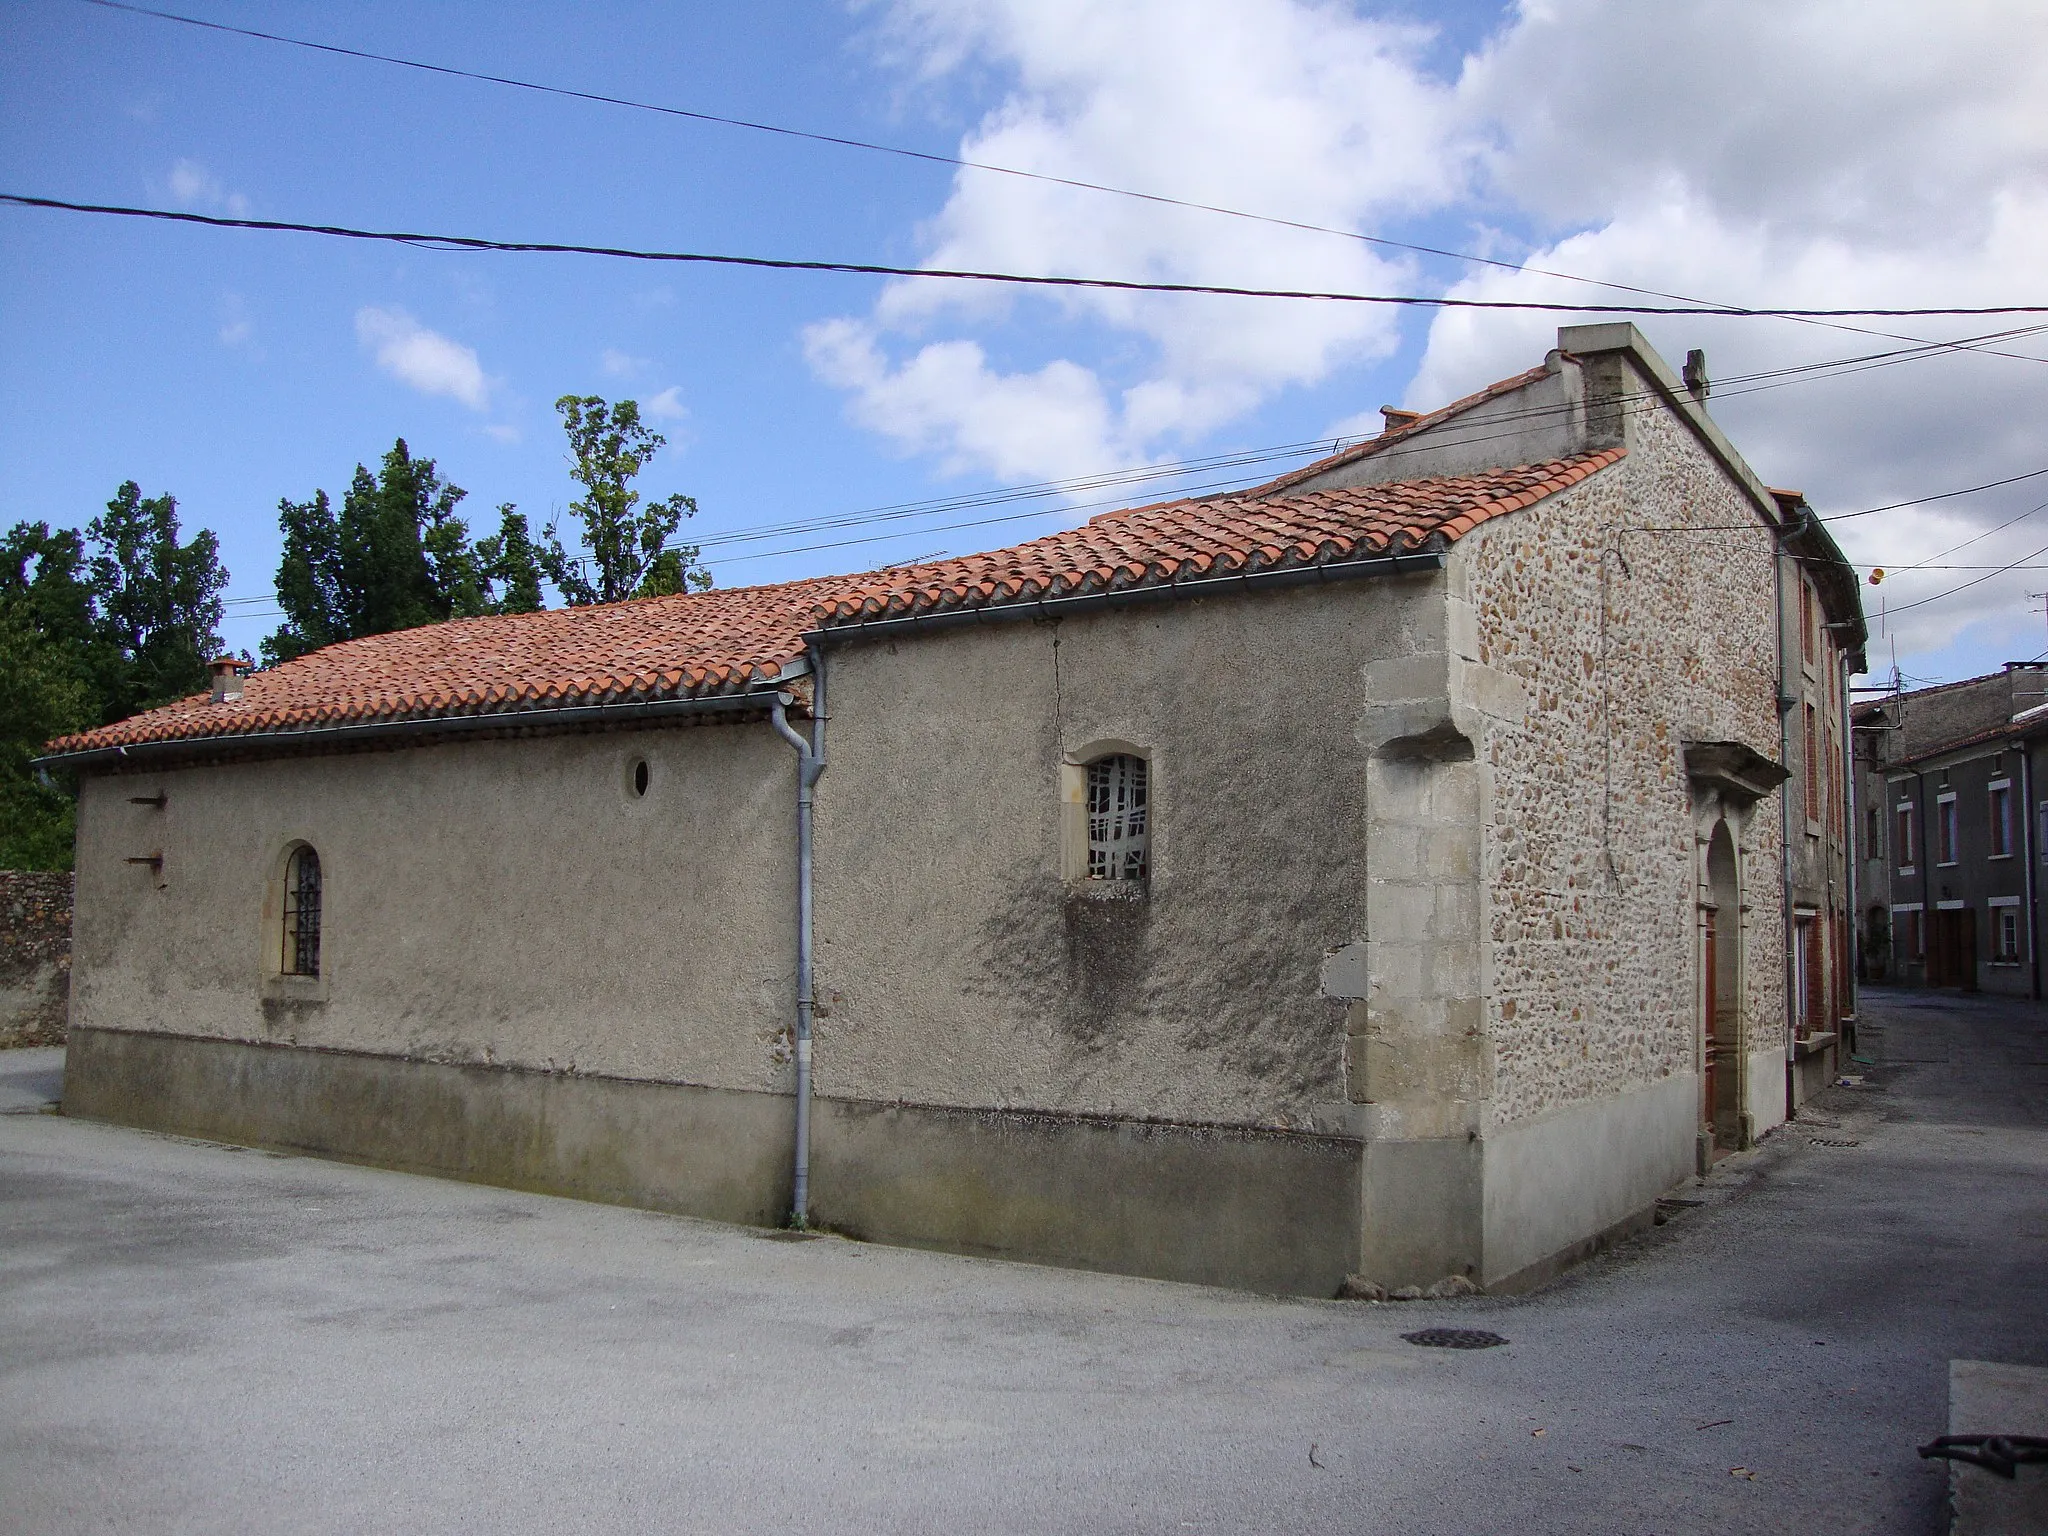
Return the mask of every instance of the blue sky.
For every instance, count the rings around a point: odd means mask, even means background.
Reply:
[[[1739,302],[2040,302],[2039,237],[2048,231],[2039,29],[1985,20],[1919,35],[1913,7],[1867,7],[1854,40],[1814,26],[1833,6],[1719,3],[1700,36],[1646,27],[1619,1],[1312,8],[1280,0],[1136,0],[1124,7],[943,0],[844,6],[330,6],[189,1],[206,18],[511,76],[1013,164]],[[334,492],[400,435],[464,488],[479,532],[509,500],[542,523],[572,497],[553,400],[566,391],[641,399],[672,440],[643,483],[698,498],[697,536],[1362,429],[1383,402],[1425,405],[1540,359],[1551,322],[1451,326],[1208,300],[1134,303],[960,293],[940,286],[535,256],[458,254],[0,209],[0,519],[83,524],[126,478],[177,496],[188,526],[216,529],[233,581],[229,643],[253,649],[268,628],[278,497]],[[1545,280],[856,152],[309,53],[61,0],[7,1],[0,14],[0,190],[248,216],[660,248],[1261,282],[1292,279],[1549,296]],[[2048,364],[1968,355],[1730,399],[1719,413],[1761,472],[1838,511],[2048,466]],[[2048,645],[2027,596],[2048,574],[2018,570],[1920,610],[1888,640],[1913,676],[1957,676]],[[1081,515],[1048,501],[1031,520],[941,531],[987,511],[910,521],[881,541],[758,557],[862,531],[709,547],[722,585],[1010,543]],[[1670,355],[1705,342],[1721,375],[1876,350],[1886,342],[1790,325],[1647,326]],[[2048,488],[1842,526],[1852,557],[1907,565],[2026,511]],[[2048,515],[1981,539],[1944,563],[2006,564],[2048,540]],[[1887,589],[1902,603],[1973,578],[1943,569]]]

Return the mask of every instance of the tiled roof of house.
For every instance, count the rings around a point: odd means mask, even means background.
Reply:
[[[1514,392],[1543,379],[1549,372],[1547,366],[1539,365],[1524,372],[1496,382],[1433,411],[1419,415],[1362,442],[1356,443],[1275,479],[1259,489],[1261,494],[1271,495],[1354,462],[1379,455],[1406,440],[1440,426],[1455,417],[1489,401]]]
[[[240,699],[215,702],[206,693],[49,744],[55,755],[160,741],[226,738],[361,722],[515,713],[569,706],[736,694],[767,685],[803,654],[809,629],[858,625],[866,620],[1000,605],[1417,551],[1434,540],[1454,541],[1487,520],[1534,504],[1620,460],[1621,449],[1464,475],[1289,495],[1272,489],[1122,510],[1025,544],[961,558],[859,574],[444,623],[340,643],[245,678]]]

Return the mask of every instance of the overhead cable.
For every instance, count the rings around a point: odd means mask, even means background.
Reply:
[[[227,229],[298,233],[432,249],[535,254],[567,254],[656,262],[728,266],[759,269],[981,282],[1003,285],[1353,303],[1416,308],[1616,315],[1686,315],[1739,318],[1930,317],[2048,314],[2048,305],[2019,305],[1807,308],[1726,306],[1660,306],[1371,294],[1329,290],[1285,289],[938,268],[915,268],[883,264],[639,249],[558,242],[508,241],[433,233],[371,230],[348,226],[224,217],[176,210],[82,203],[13,193],[0,193],[0,203],[32,208],[164,221]]]

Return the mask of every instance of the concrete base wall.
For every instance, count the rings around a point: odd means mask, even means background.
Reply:
[[[1489,1288],[1514,1290],[1541,1282],[1608,1238],[1649,1223],[1657,1197],[1694,1173],[1701,1087],[1696,1075],[1679,1074],[1639,1091],[1572,1108],[1500,1131],[1485,1139],[1485,1283]]]
[[[1787,1118],[1788,1065],[1782,1049],[1769,1049],[1749,1054],[1747,1068],[1747,1106],[1751,1138],[1760,1139],[1770,1130],[1784,1123]]]
[[[791,1201],[792,1103],[788,1096],[617,1078],[431,1063],[390,1056],[96,1029],[73,1029],[66,1061],[64,1113],[236,1143],[301,1151],[400,1169],[756,1225],[779,1225]],[[1278,1293],[1328,1296],[1357,1264],[1360,1143],[1344,1137],[987,1110],[972,1111],[821,1098],[814,1118],[812,1208],[819,1223],[879,1241]]]

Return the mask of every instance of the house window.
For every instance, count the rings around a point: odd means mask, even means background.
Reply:
[[[2048,863],[2048,799],[2038,803],[2037,812],[2038,837],[2036,846],[2039,850],[2039,856],[2044,863]]]
[[[320,974],[320,948],[322,905],[322,881],[319,857],[313,848],[303,845],[294,850],[287,864],[283,908],[282,971],[289,975],[316,977]]]
[[[2006,906],[1996,909],[1993,915],[1995,924],[1996,944],[1995,960],[2004,963],[2017,963],[2020,957],[2019,940],[2019,912],[2016,907]]]
[[[1814,608],[1811,590],[1802,579],[1800,587],[1800,614],[1802,657],[1810,666],[1816,656],[1817,648],[1815,640]]]
[[[1149,767],[1145,759],[1123,753],[1096,760],[1087,766],[1087,877],[1092,880],[1145,880],[1149,874]]]
[[[1996,781],[1989,786],[1988,799],[1990,846],[1990,857],[2009,857],[2012,852],[2013,831],[2011,809],[2012,794],[2009,781]]]
[[[1896,808],[1896,850],[1899,871],[1903,874],[1913,872],[1915,821],[1915,813],[1911,802],[1901,802]],[[2048,828],[2048,802],[2043,803],[2043,825]]]
[[[1958,831],[1956,794],[1948,793],[1939,797],[1937,804],[1937,829],[1936,864],[1951,865],[1958,863]]]
[[[1866,814],[1866,840],[1864,856],[1871,859],[1881,859],[1883,852],[1880,845],[1881,831],[1881,815],[1878,807],[1869,807]]]
[[[1813,705],[1809,703],[1804,706],[1803,721],[1804,725],[1805,815],[1808,822],[1818,822],[1820,817],[1819,752],[1818,745],[1817,712]]]

